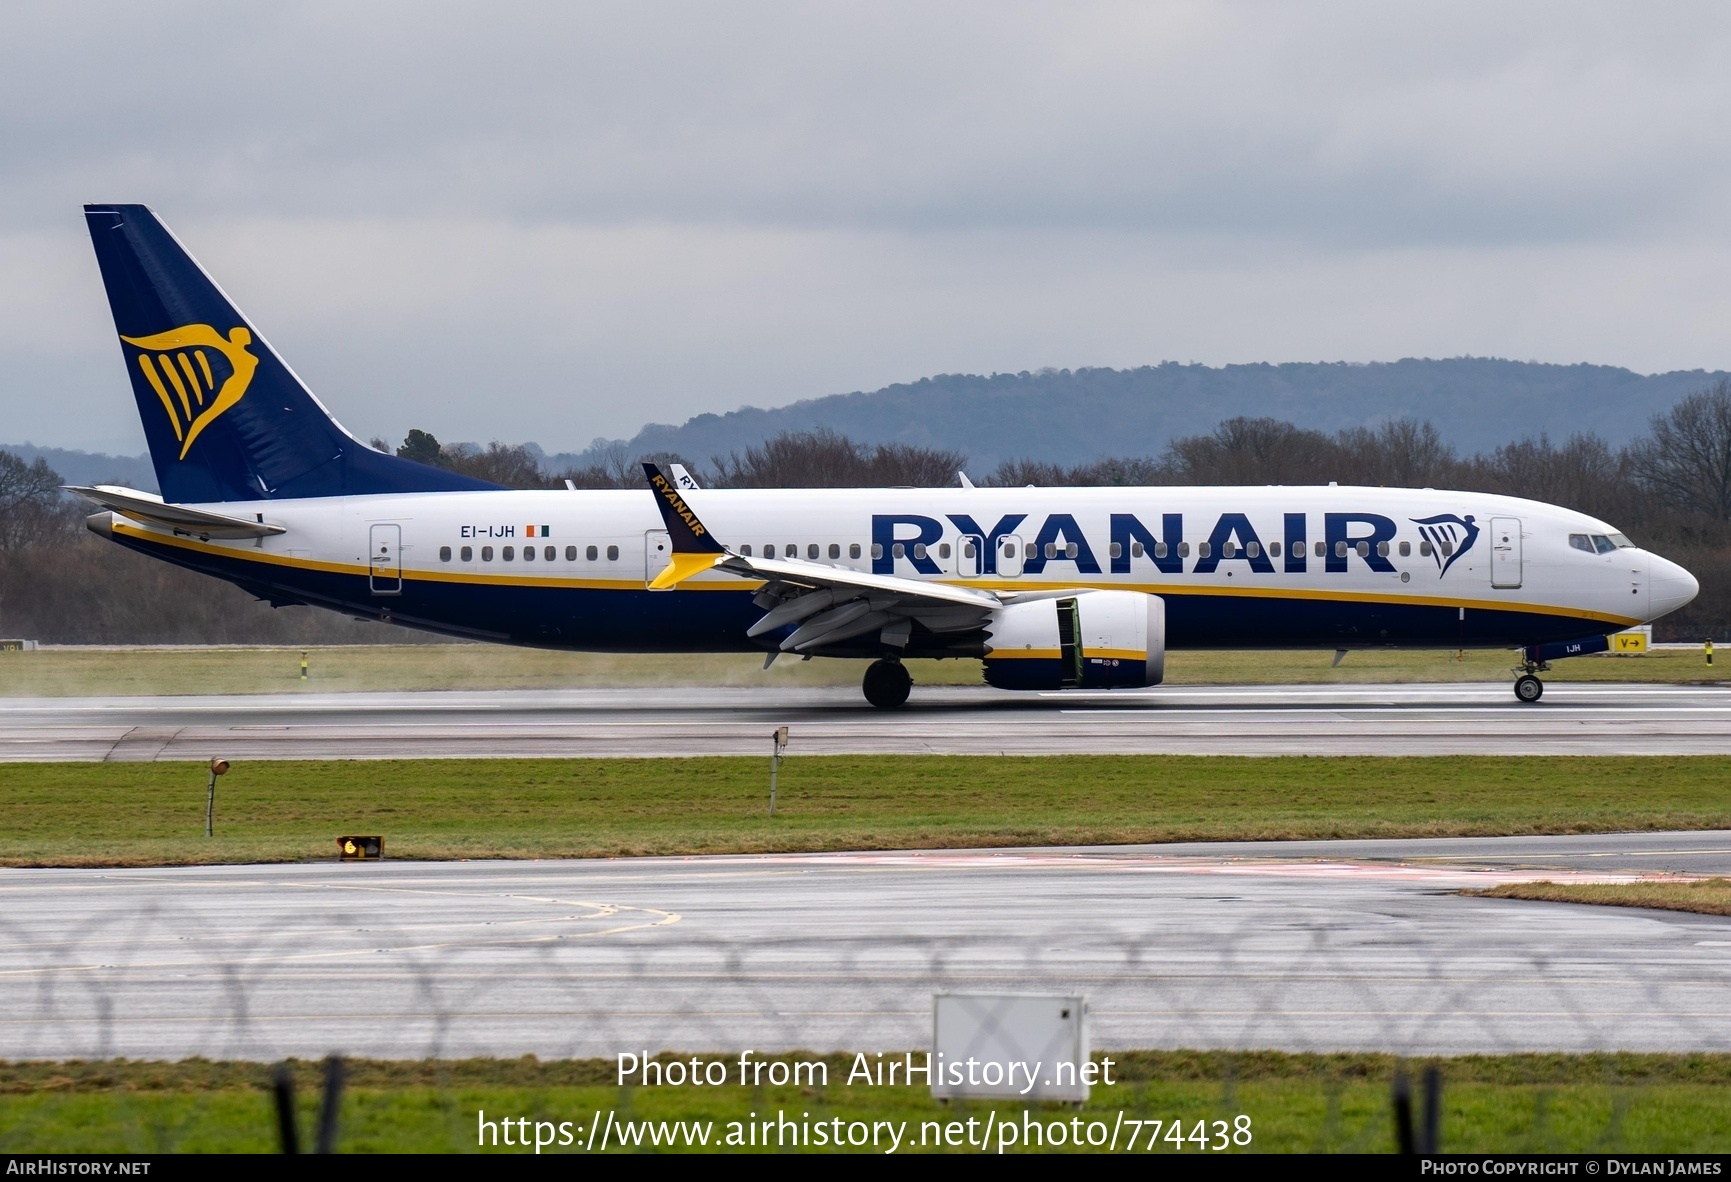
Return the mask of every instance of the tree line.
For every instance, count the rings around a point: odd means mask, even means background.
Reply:
[[[1460,455],[1431,424],[1406,419],[1329,434],[1270,418],[1232,417],[1208,432],[1173,439],[1158,455],[1106,458],[1070,468],[1027,457],[1006,461],[976,483],[1003,486],[1351,484],[1443,488],[1506,494],[1563,505],[1603,519],[1647,548],[1680,562],[1702,581],[1699,599],[1656,625],[1660,638],[1697,639],[1731,636],[1731,384],[1720,380],[1654,417],[1645,436],[1619,448],[1592,434],[1521,439],[1480,454]],[[239,589],[159,563],[95,538],[81,528],[89,508],[60,494],[60,477],[40,458],[33,465],[0,451],[0,633],[65,643],[251,642],[314,643],[408,639],[413,633],[310,609],[271,610]],[[547,472],[533,449],[503,443],[446,445],[417,428],[394,451],[400,456],[517,488],[642,488],[641,460],[683,463],[707,488],[942,487],[956,483],[968,460],[959,452],[900,443],[862,444],[831,431],[789,432],[699,465],[677,455],[634,456],[623,444],[604,450],[587,466]]]

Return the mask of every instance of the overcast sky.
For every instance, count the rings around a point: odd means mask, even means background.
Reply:
[[[448,439],[534,440],[555,451],[702,413],[877,386],[930,374],[1187,361],[1375,360],[1468,354],[1662,369],[1731,367],[1731,8],[1714,4],[1012,4],[509,4],[70,4],[8,4],[0,57],[0,441],[138,452],[143,444],[78,205],[85,201],[142,201],[156,209],[350,429],[395,440],[417,425]]]

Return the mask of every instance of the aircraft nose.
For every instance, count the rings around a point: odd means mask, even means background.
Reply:
[[[1699,594],[1699,582],[1689,571],[1675,563],[1655,555],[1650,558],[1650,619],[1654,619],[1685,606]]]

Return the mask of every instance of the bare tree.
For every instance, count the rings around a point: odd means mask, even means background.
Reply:
[[[1709,515],[1718,520],[1731,520],[1731,382],[1722,379],[1709,388],[1686,397],[1667,413],[1652,418],[1650,437],[1631,447],[1630,456],[1634,477],[1660,500],[1676,507]]]
[[[1337,433],[1336,443],[1340,452],[1341,480],[1356,483],[1404,487],[1435,487],[1447,483],[1459,466],[1454,450],[1446,444],[1432,423],[1404,418],[1387,422],[1376,428],[1351,428]]]
[[[967,458],[959,452],[921,448],[901,443],[862,445],[825,428],[808,432],[784,432],[758,446],[711,459],[719,486],[745,488],[942,486],[954,483]]]
[[[0,452],[0,554],[16,553],[66,530],[77,510],[64,499],[61,489],[62,477],[40,457],[28,464],[10,452]]]

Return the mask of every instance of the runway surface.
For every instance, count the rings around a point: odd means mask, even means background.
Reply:
[[[606,690],[320,694],[147,698],[0,698],[0,761],[53,760],[110,761],[339,758],[662,756],[764,754],[773,727],[792,726],[792,754],[1036,754],[1063,753],[1186,754],[1731,754],[1731,688],[1553,683],[1538,705],[1518,704],[1506,684],[1233,687],[1169,687],[1107,693],[1013,694],[982,688],[918,687],[908,709],[874,711],[851,689],[624,688]]]
[[[0,1059],[112,1056],[274,1059],[286,1055],[604,1055],[647,1050],[896,1049],[926,1046],[934,991],[1082,992],[1089,998],[1094,1046],[1373,1049],[1413,1054],[1542,1050],[1731,1050],[1731,918],[1463,897],[1458,889],[1529,877],[1611,879],[1639,874],[1731,872],[1731,832],[1666,834],[552,862],[398,863],[110,871],[0,870]]]

